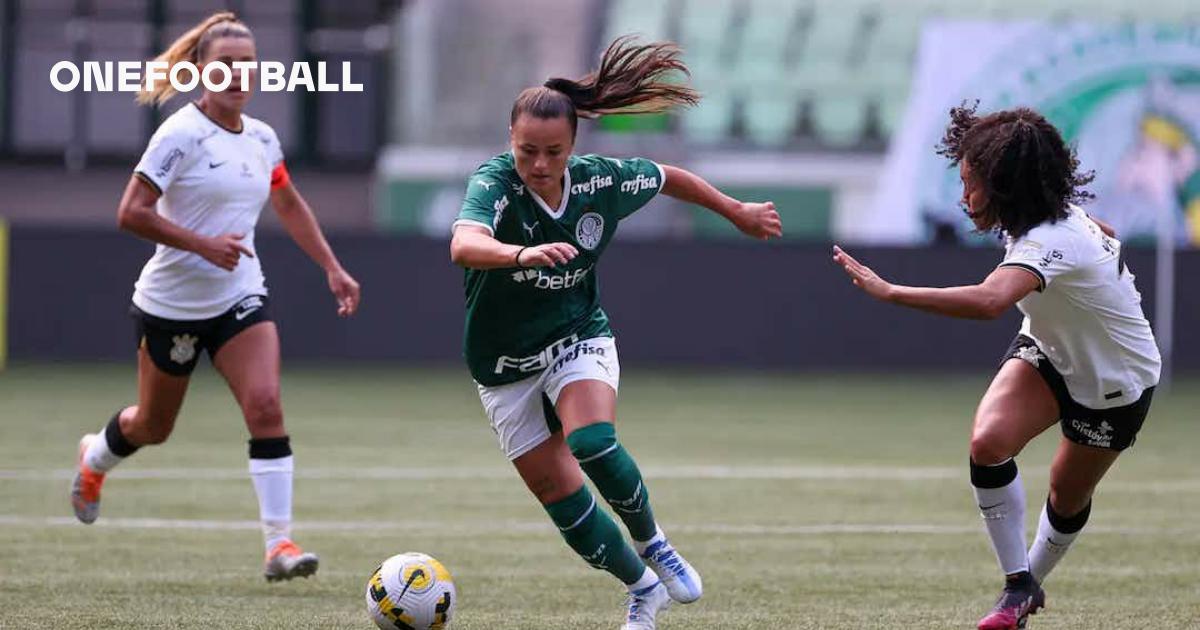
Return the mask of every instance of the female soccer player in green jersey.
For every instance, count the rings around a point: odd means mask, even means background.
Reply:
[[[619,372],[616,348],[606,314],[600,306],[595,266],[622,221],[660,193],[703,206],[730,220],[742,233],[761,239],[781,236],[781,221],[772,203],[745,203],[729,197],[689,171],[644,160],[572,155],[578,117],[593,118],[620,110],[635,113],[662,112],[677,104],[696,104],[700,96],[689,87],[664,80],[670,73],[687,72],[674,43],[639,44],[622,37],[608,46],[597,70],[578,80],[555,78],[520,93],[511,111],[511,150],[486,162],[471,176],[451,244],[451,260],[466,268],[466,304],[465,355],[485,409],[505,453],[572,548],[592,566],[610,572],[630,589],[625,630],[654,629],[656,614],[673,601],[688,603],[701,597],[701,577],[671,545],[654,519],[644,481],[634,460],[617,439],[614,426]],[[634,544],[628,544],[613,520],[600,508],[582,480],[585,472],[628,529]]]

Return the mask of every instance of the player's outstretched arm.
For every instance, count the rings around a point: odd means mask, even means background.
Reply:
[[[874,271],[856,260],[838,246],[834,246],[833,261],[842,266],[855,285],[877,299],[934,313],[959,318],[987,320],[997,318],[1025,296],[1039,288],[1039,279],[1034,274],[1017,267],[999,268],[992,272],[981,284],[944,288],[913,287],[889,283],[878,276]]]
[[[310,207],[290,180],[270,190],[270,202],[286,231],[302,250],[326,272],[328,285],[337,300],[339,317],[347,317],[356,313],[361,297],[360,285],[341,265],[324,236]]]
[[[740,231],[749,236],[765,240],[782,235],[782,226],[780,218],[772,202],[760,203],[748,203],[739,201],[723,193],[702,178],[684,169],[667,165],[662,165],[666,180],[661,193],[675,198],[707,208],[727,219]]]
[[[454,230],[450,247],[451,259],[454,264],[471,269],[554,267],[560,264],[566,264],[578,254],[577,249],[568,243],[559,242],[527,247],[499,242],[485,227],[473,225],[459,225]]]
[[[177,249],[194,252],[213,264],[227,271],[233,271],[242,255],[253,257],[252,251],[240,242],[245,236],[241,234],[226,234],[215,237],[206,237],[175,224],[159,215],[155,209],[156,202],[161,195],[158,189],[137,175],[130,178],[119,204],[117,214],[119,228],[151,241]]]

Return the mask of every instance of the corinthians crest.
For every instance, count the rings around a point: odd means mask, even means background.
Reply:
[[[174,345],[169,354],[171,360],[182,365],[187,363],[193,359],[196,355],[195,345],[199,339],[193,335],[184,334],[171,337]]]

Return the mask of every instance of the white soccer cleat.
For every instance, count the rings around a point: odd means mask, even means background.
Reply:
[[[651,586],[636,592],[630,593],[627,603],[626,622],[622,625],[621,630],[656,630],[656,615],[670,606],[673,600],[661,581]]]
[[[284,540],[271,548],[266,557],[264,575],[268,581],[290,580],[296,577],[307,577],[314,574],[318,570],[319,560],[316,554],[305,552],[289,540]]]
[[[71,501],[74,512],[78,520],[86,524],[91,524],[97,519],[99,512],[100,492],[106,474],[94,471],[88,467],[84,461],[84,456],[89,446],[94,439],[105,439],[97,434],[86,434],[81,439],[79,443],[77,466],[77,471],[73,479],[71,489]]]
[[[674,601],[684,604],[694,602],[702,596],[703,588],[701,576],[677,551],[664,537],[663,539],[650,545],[641,555],[646,564],[660,579]]]

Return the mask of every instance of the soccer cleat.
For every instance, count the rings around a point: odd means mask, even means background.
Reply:
[[[93,439],[104,439],[97,434],[86,434],[80,440],[76,474],[73,479],[71,490],[71,501],[76,518],[84,524],[92,524],[98,518],[101,487],[105,478],[105,474],[91,470],[84,462],[84,456]]]
[[[660,579],[673,600],[680,603],[690,603],[700,599],[703,590],[702,581],[699,574],[675,549],[665,538],[648,547],[641,555],[646,564]]]
[[[993,609],[978,622],[978,630],[1020,630],[1025,628],[1029,615],[1036,614],[1038,610],[1044,607],[1045,601],[1045,595],[1043,590],[1031,577],[1027,585],[1006,586]]]
[[[267,554],[265,563],[264,576],[269,581],[291,580],[296,577],[307,577],[314,574],[318,570],[319,560],[317,555],[303,551],[291,541],[286,539],[273,546]]]
[[[627,608],[626,620],[620,630],[656,630],[656,615],[670,606],[673,600],[661,580],[653,585],[630,594],[627,600]]]

